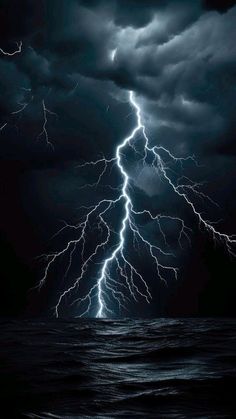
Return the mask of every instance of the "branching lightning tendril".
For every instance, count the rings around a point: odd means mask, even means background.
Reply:
[[[40,103],[42,107],[43,119],[42,131],[38,134],[37,139],[45,138],[46,147],[50,147],[54,151],[54,147],[49,138],[48,129],[47,131],[48,117],[46,116],[50,115],[58,117],[56,113],[47,108],[45,102],[45,97]],[[34,95],[31,95],[28,100],[24,98],[22,103],[22,101],[17,102],[17,105],[19,105],[19,108],[11,112],[11,115],[15,116],[16,114],[20,118],[24,112],[34,100]],[[23,41],[18,41],[20,42],[16,42],[17,48],[15,51],[11,52],[4,51],[1,47],[0,52],[7,57],[11,57],[22,53],[22,49]],[[0,127],[0,133],[10,124],[8,122],[4,122]],[[21,91],[22,90],[27,93],[31,92],[31,88],[21,87]],[[49,94],[51,89],[49,89],[46,96]],[[76,86],[74,90],[78,87]]]
[[[134,92],[129,92],[129,101],[136,114],[136,125],[131,133],[117,146],[114,157],[109,159],[103,156],[95,161],[86,162],[78,167],[82,169],[87,167],[96,168],[98,172],[97,181],[84,187],[97,187],[110,166],[115,165],[122,180],[121,188],[112,188],[117,194],[115,198],[109,199],[103,199],[89,207],[82,207],[85,211],[83,221],[75,225],[65,223],[58,233],[65,231],[73,232],[79,235],[75,238],[68,241],[63,249],[57,252],[46,255],[42,255],[47,261],[43,276],[39,283],[38,288],[43,286],[53,265],[61,258],[67,256],[69,261],[63,278],[68,276],[76,250],[80,248],[82,262],[79,274],[70,286],[61,292],[55,306],[55,314],[58,318],[61,307],[67,298],[79,292],[81,281],[87,278],[89,266],[98,259],[99,269],[94,283],[90,287],[87,293],[78,298],[74,298],[72,303],[84,308],[79,316],[90,316],[96,307],[95,317],[100,318],[113,315],[112,304],[118,304],[119,308],[125,308],[128,301],[132,298],[137,301],[138,297],[144,298],[148,304],[152,298],[151,292],[143,274],[132,260],[127,249],[129,236],[133,238],[133,251],[137,251],[141,248],[147,252],[156,269],[157,275],[162,282],[166,283],[169,275],[177,279],[178,269],[173,265],[169,265],[166,260],[174,256],[171,252],[167,251],[167,238],[162,225],[162,221],[169,220],[176,223],[179,229],[178,240],[179,246],[182,247],[183,240],[190,242],[191,229],[185,225],[184,220],[175,216],[159,214],[155,215],[147,209],[137,209],[132,198],[132,180],[125,167],[124,156],[130,146],[136,155],[141,155],[141,163],[145,166],[150,158],[152,168],[160,179],[166,182],[172,190],[179,198],[183,199],[199,223],[199,227],[204,227],[211,237],[225,246],[230,255],[235,256],[234,249],[236,242],[236,236],[219,232],[215,227],[215,223],[205,219],[195,203],[196,199],[204,199],[215,204],[211,199],[200,190],[201,184],[194,182],[186,176],[180,176],[177,180],[173,180],[170,164],[183,166],[187,160],[197,164],[194,157],[180,158],[173,155],[169,150],[162,146],[151,146],[141,115],[141,110],[134,96]],[[151,222],[155,222],[166,245],[164,249],[146,237],[138,221],[141,217],[147,217]],[[86,241],[90,223],[95,217],[97,228],[101,233],[101,238],[95,246],[93,251],[85,252]],[[121,205],[122,214],[117,232],[109,224],[107,217],[111,211]],[[138,134],[142,137],[143,145],[141,154],[135,147],[135,141]],[[170,163],[166,163],[167,159]]]
[[[57,114],[48,109],[45,104],[45,100],[43,98],[42,102],[43,118],[43,123],[42,130],[38,136],[37,138],[40,139],[40,137],[44,136],[45,137],[46,145],[50,147],[54,150],[54,147],[52,143],[50,142],[48,133],[47,128],[48,119],[47,118],[47,114],[55,116],[57,116]]]
[[[4,51],[1,47],[0,49],[0,52],[4,55],[9,56],[13,56],[17,54],[20,54],[22,51],[22,41],[18,41],[20,42],[16,42],[17,48],[15,51],[11,52]]]

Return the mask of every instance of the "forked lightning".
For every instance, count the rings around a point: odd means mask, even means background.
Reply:
[[[140,250],[148,253],[150,259],[154,264],[158,278],[166,283],[169,277],[177,278],[178,270],[176,266],[165,262],[175,256],[168,249],[167,239],[163,225],[167,220],[176,223],[178,230],[178,242],[181,248],[184,240],[190,242],[191,229],[185,225],[184,220],[174,215],[154,214],[146,208],[137,209],[132,196],[132,180],[125,166],[125,157],[128,149],[132,150],[142,166],[150,165],[160,179],[166,182],[175,194],[185,201],[201,226],[209,233],[214,241],[221,242],[226,248],[230,255],[235,256],[234,249],[236,242],[236,235],[229,235],[218,231],[215,227],[215,223],[205,219],[195,203],[196,199],[204,199],[215,204],[200,188],[201,184],[194,182],[186,176],[180,176],[173,181],[171,166],[178,165],[182,167],[189,160],[196,164],[194,157],[180,158],[173,155],[169,150],[162,146],[151,146],[141,115],[141,110],[132,91],[129,91],[129,101],[136,114],[136,125],[131,133],[117,146],[114,157],[109,159],[102,157],[95,161],[86,162],[78,167],[82,168],[91,167],[98,171],[97,181],[84,187],[97,187],[109,169],[116,165],[121,178],[121,188],[110,188],[117,193],[114,199],[103,199],[88,207],[84,207],[85,213],[81,222],[75,225],[65,224],[58,234],[66,230],[75,232],[78,236],[68,241],[62,250],[46,255],[42,255],[47,261],[43,276],[38,285],[39,289],[44,285],[50,270],[62,257],[68,257],[68,263],[64,275],[64,279],[69,275],[75,254],[78,250],[81,255],[81,261],[79,269],[79,275],[73,280],[72,284],[60,293],[55,306],[55,314],[57,318],[63,311],[63,304],[72,296],[72,305],[77,304],[78,316],[95,316],[99,318],[113,316],[115,306],[126,309],[131,297],[138,302],[138,297],[144,298],[148,304],[152,298],[151,291],[140,269],[133,260],[131,254]],[[161,246],[148,238],[140,222],[141,216],[156,224],[165,246]],[[96,226],[101,235],[93,250],[85,251],[90,224],[95,218]],[[81,282],[88,280],[89,275],[88,271],[91,265],[98,266],[96,277],[89,289],[84,295],[77,296],[81,291]],[[119,228],[116,232],[110,224],[111,212],[117,207],[120,214]],[[132,237],[133,248],[131,253],[128,249],[128,239]],[[139,134],[139,151],[135,143]]]

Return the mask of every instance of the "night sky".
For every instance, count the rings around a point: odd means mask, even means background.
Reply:
[[[50,269],[47,282],[40,291],[33,289],[43,276],[45,262],[36,256],[60,250],[71,237],[67,232],[54,236],[64,223],[74,224],[82,221],[83,211],[78,207],[91,205],[101,199],[114,197],[114,190],[105,185],[120,186],[121,179],[115,167],[105,175],[101,186],[81,188],[84,184],[96,182],[96,170],[77,167],[87,161],[94,161],[103,155],[112,158],[118,145],[132,130],[136,123],[135,114],[128,100],[128,92],[132,90],[142,111],[142,116],[151,145],[161,145],[178,157],[195,156],[199,164],[187,160],[185,164],[186,176],[202,183],[201,190],[219,205],[200,198],[196,205],[206,219],[214,222],[219,232],[236,235],[236,181],[235,107],[236,103],[236,8],[233,1],[135,0],[37,0],[2,0],[0,7],[0,48],[10,53],[17,49],[16,42],[22,41],[22,52],[11,56],[0,53],[0,172],[1,203],[0,232],[1,259],[0,270],[1,283],[0,308],[1,315],[50,316],[61,291],[72,284],[81,269],[81,248],[76,250],[68,275],[64,277],[68,257],[63,257]],[[142,298],[125,302],[126,308],[120,312],[110,303],[115,315],[142,317],[153,316],[235,316],[236,263],[221,243],[215,243],[203,227],[199,229],[197,219],[180,197],[176,196],[148,164],[141,170],[139,159],[134,159],[131,150],[127,153],[125,166],[129,174],[133,200],[137,208],[183,218],[190,229],[191,244],[185,239],[178,245],[178,227],[169,220],[164,226],[169,246],[175,254],[174,263],[179,269],[177,282],[170,274],[166,284],[158,278],[152,262],[143,251],[137,255],[129,237],[127,243],[127,254],[138,266],[150,288],[153,297],[150,305]],[[99,267],[95,259],[79,291],[61,305],[60,315],[69,316],[80,315],[81,309],[71,302],[83,295],[98,275]],[[145,217],[140,221],[146,237],[161,246],[166,246],[160,233]],[[85,253],[89,254],[98,233],[92,224],[88,234]],[[113,211],[108,222],[117,230],[122,211],[120,207]],[[44,117],[43,103],[46,108],[48,140],[43,130]]]

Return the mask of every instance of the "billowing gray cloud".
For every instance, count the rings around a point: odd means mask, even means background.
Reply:
[[[127,6],[127,2],[80,2],[73,0],[69,2],[61,2],[59,10],[56,2],[50,2],[47,8],[47,26],[44,41],[38,49],[33,45],[38,41],[28,37],[23,56],[15,61],[16,71],[28,80],[25,84],[36,90],[47,87],[53,89],[52,96],[61,96],[63,88],[65,96],[68,90],[73,88],[73,82],[80,74],[88,78],[112,82],[121,88],[134,90],[147,100],[147,116],[152,120],[154,125],[164,126],[172,132],[180,132],[189,139],[199,133],[208,137],[215,136],[221,137],[233,122],[234,116],[235,91],[233,87],[235,80],[235,7],[222,14],[201,9],[201,2],[161,2],[157,6],[155,1],[144,4],[134,10],[134,5]],[[10,84],[8,97],[12,95],[13,85],[23,85],[19,74],[15,74]],[[145,24],[138,25],[140,10],[145,17]],[[28,49],[27,42],[34,44]],[[115,50],[114,61],[110,58]],[[2,106],[6,103],[4,95]],[[136,16],[137,22],[133,24]]]

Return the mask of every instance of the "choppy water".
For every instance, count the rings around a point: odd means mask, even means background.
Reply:
[[[221,418],[236,417],[236,320],[214,319],[159,319],[157,320],[87,320],[53,321],[21,321],[1,322],[0,350],[1,354],[1,397],[0,417],[5,419],[18,417],[41,418],[128,418],[133,417],[148,418]]]

